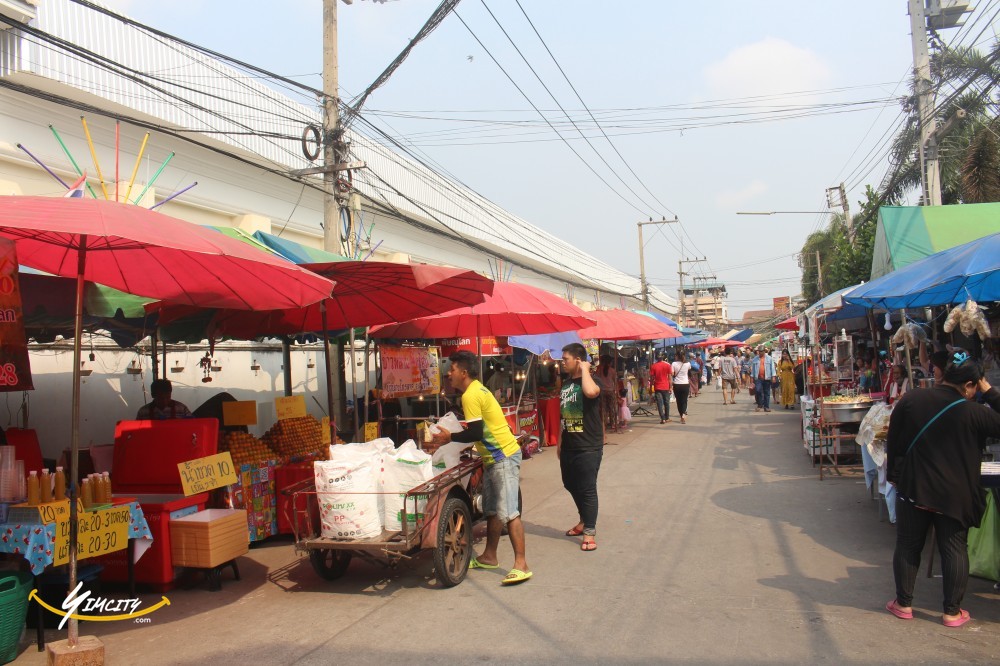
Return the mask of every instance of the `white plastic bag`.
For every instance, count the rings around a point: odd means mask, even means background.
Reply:
[[[439,474],[458,465],[461,459],[461,453],[474,445],[470,443],[452,442],[443,445],[435,451],[432,457],[433,474]]]
[[[432,434],[438,434],[442,428],[446,430],[450,433],[455,433],[463,430],[461,423],[453,412],[447,412],[444,416],[439,419],[437,423],[431,424],[430,429]]]
[[[381,490],[384,501],[382,517],[386,531],[402,531],[402,514],[406,510],[408,529],[413,530],[417,520],[422,520],[426,507],[427,499],[426,495],[407,501],[406,496],[407,492],[433,478],[432,457],[428,454],[419,450],[413,440],[407,440],[404,444],[384,457],[381,476]]]
[[[351,446],[339,446],[337,459],[328,461],[315,461],[314,468],[317,496],[320,512],[322,536],[341,539],[363,539],[381,535],[382,527],[378,490],[379,455],[375,452],[362,450]]]

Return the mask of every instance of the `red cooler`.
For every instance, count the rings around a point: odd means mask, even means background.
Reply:
[[[205,493],[184,497],[177,464],[215,454],[218,442],[218,421],[214,419],[177,419],[160,421],[121,421],[115,426],[114,459],[111,477],[114,495],[134,498],[141,506],[153,538],[153,545],[135,565],[135,582],[169,590],[175,579],[175,570],[172,566],[169,521],[204,509],[209,496]],[[127,549],[95,559],[106,567],[101,577],[107,581],[127,582]]]

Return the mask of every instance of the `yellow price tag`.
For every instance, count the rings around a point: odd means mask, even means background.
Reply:
[[[379,430],[377,422],[369,422],[365,424],[364,435],[366,442],[371,441],[378,439],[379,435]]]
[[[257,416],[257,403],[254,401],[231,401],[223,403],[223,423],[227,426],[242,426],[255,425],[258,423]]]
[[[88,558],[123,549],[127,547],[130,518],[130,512],[128,504],[94,511],[85,512],[78,516],[78,555],[80,559]]]
[[[209,491],[221,487],[238,483],[232,458],[228,451],[218,454],[180,463],[178,467],[184,494],[188,496]]]
[[[323,416],[321,423],[321,443],[327,445],[332,444],[332,438],[330,424],[330,418],[327,416]]]
[[[286,396],[275,398],[276,415],[278,420],[300,417],[304,417],[307,415],[305,399],[302,395],[296,396]]]

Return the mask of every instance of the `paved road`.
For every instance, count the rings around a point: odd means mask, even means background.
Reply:
[[[562,533],[576,521],[569,495],[561,488],[555,451],[548,451],[523,465],[523,485],[528,555],[535,577],[519,587],[500,587],[502,572],[474,571],[456,589],[437,589],[427,556],[391,572],[355,561],[344,580],[322,582],[285,540],[255,548],[242,562],[243,583],[227,583],[219,594],[198,590],[170,592],[171,606],[152,615],[152,624],[110,623],[83,627],[105,640],[110,663],[176,664],[231,663],[361,664],[520,663],[628,663],[685,661],[702,663],[907,662],[996,662],[1000,651],[1000,599],[989,582],[972,578],[965,605],[976,619],[961,629],[946,629],[939,624],[940,579],[919,579],[913,622],[897,620],[881,609],[893,592],[890,561],[894,535],[856,473],[820,481],[798,438],[797,412],[755,413],[747,401],[723,407],[719,393],[710,389],[692,401],[690,423],[659,425],[657,419],[636,419],[630,432],[610,436],[600,477],[599,550],[587,554]],[[16,663],[43,663],[32,647]],[[507,543],[501,550],[501,563],[510,565],[512,556]]]

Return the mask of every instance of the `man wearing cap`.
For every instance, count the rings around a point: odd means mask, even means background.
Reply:
[[[757,351],[757,355],[751,363],[751,378],[754,382],[756,403],[756,412],[760,412],[762,408],[765,412],[770,412],[771,384],[775,377],[776,371],[774,360],[767,352],[765,348],[761,347]]]

